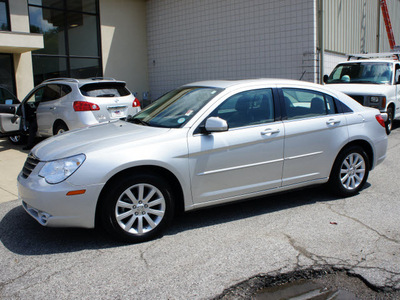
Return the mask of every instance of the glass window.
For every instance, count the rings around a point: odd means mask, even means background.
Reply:
[[[182,127],[186,123],[202,108],[221,91],[220,89],[203,87],[186,87],[180,89],[174,90],[166,94],[144,109],[133,118],[128,121],[132,122],[157,127],[178,128]]]
[[[357,62],[353,63],[339,64],[332,72],[328,78],[327,83],[344,83],[342,84],[351,83],[368,84],[372,83],[377,84],[384,84],[391,83],[392,77],[392,64],[383,62]]]
[[[91,15],[87,15],[80,13],[68,13],[68,27],[69,49],[69,55],[90,56],[98,56],[99,54],[98,42],[97,27],[97,20],[96,16]]]
[[[87,58],[71,58],[70,61],[70,77],[77,78],[83,78],[98,77],[102,75],[102,71],[100,65],[100,61],[99,59]]]
[[[333,114],[337,112],[333,98],[327,95],[322,94],[314,91],[298,89],[282,89],[283,91],[286,115],[288,119],[294,119],[312,117],[321,116],[329,114]]]
[[[93,0],[68,0],[67,3],[67,8],[68,10],[85,12],[94,13],[96,13],[96,2]]]
[[[271,89],[259,89],[239,93],[229,98],[216,109],[211,115],[219,117],[227,121],[229,128],[233,128],[270,122],[274,122],[274,103]]]
[[[64,7],[64,0],[28,0],[28,4],[41,6],[46,7],[63,9]]]
[[[60,85],[53,84],[49,84],[45,86],[41,101],[43,102],[56,100],[60,98],[61,96],[61,89]]]
[[[98,0],[28,0],[30,21],[30,30],[34,33],[42,33],[44,37],[44,48],[32,52],[33,67],[35,76],[35,85],[39,84],[43,80],[56,77],[66,77],[85,78],[89,77],[102,76],[102,72],[100,52],[99,29]]]
[[[2,1],[0,0],[0,30],[5,31],[10,31],[9,15],[8,10],[8,2],[6,1]]]
[[[63,97],[68,94],[72,91],[72,88],[70,86],[66,85],[61,85],[61,97]]]
[[[66,54],[65,39],[64,17],[64,13],[58,10],[44,9],[37,7],[29,7],[30,25],[30,31],[33,33],[42,33],[44,40],[44,48],[34,51],[35,54],[57,54],[62,55]]]
[[[14,68],[13,64],[12,55],[10,54],[0,54],[0,86],[6,89],[12,93],[15,94],[16,88],[15,90],[14,72]]]
[[[125,83],[110,83],[106,82],[108,83],[99,83],[87,84],[83,86],[80,88],[82,95],[92,97],[118,97],[130,95],[130,91],[125,88]]]
[[[35,85],[39,84],[43,81],[47,79],[61,77],[68,77],[67,64],[67,58],[60,57],[44,56],[33,56],[32,58],[34,75],[34,79]]]

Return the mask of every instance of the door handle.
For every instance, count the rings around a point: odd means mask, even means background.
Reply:
[[[57,107],[51,107],[48,109],[53,110],[57,109],[55,108]]]
[[[261,135],[267,135],[269,136],[273,134],[277,134],[281,131],[278,129],[272,129],[268,128],[261,132]]]
[[[341,121],[336,119],[329,119],[326,123],[327,125],[332,126],[340,124]]]

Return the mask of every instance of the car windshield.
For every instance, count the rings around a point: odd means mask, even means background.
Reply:
[[[190,120],[199,110],[219,93],[223,89],[204,87],[184,87],[173,91],[166,94],[144,109],[133,117],[128,120],[129,122],[146,125],[157,127],[176,128],[180,128]]]
[[[368,62],[357,62],[353,63],[339,64],[332,72],[329,77],[326,83],[345,83],[378,84],[390,84],[392,79],[392,72],[390,63]]]

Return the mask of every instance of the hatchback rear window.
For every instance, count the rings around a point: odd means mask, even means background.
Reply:
[[[97,83],[87,84],[81,87],[80,90],[82,94],[82,95],[90,97],[117,97],[126,96],[131,94],[127,88],[126,88],[124,83],[116,83],[112,82],[110,83]]]

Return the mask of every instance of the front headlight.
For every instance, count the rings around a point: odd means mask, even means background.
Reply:
[[[373,103],[378,103],[380,99],[381,98],[377,96],[374,96],[370,97],[370,102]]]
[[[79,154],[79,155],[57,160],[47,162],[42,168],[39,173],[39,176],[45,178],[46,182],[50,184],[55,184],[59,183],[63,181],[72,175],[82,164],[85,160],[86,156],[83,154]]]

